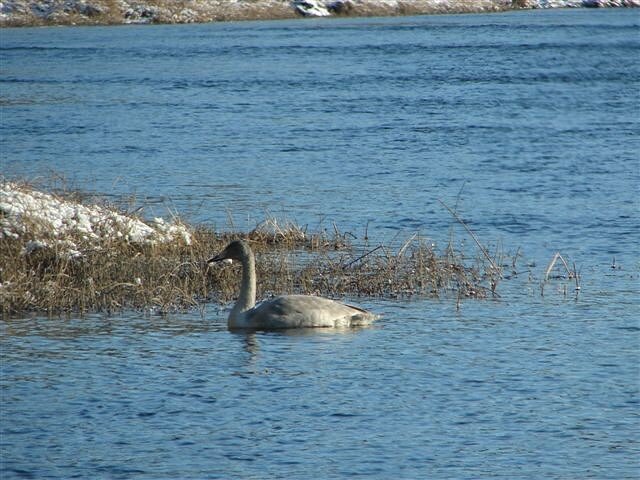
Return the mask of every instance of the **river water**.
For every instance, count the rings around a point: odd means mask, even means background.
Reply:
[[[112,201],[144,206],[147,216],[176,212],[190,221],[249,230],[268,215],[289,219],[312,230],[337,227],[361,239],[366,228],[372,241],[389,243],[417,232],[443,247],[452,233],[459,248],[474,250],[473,242],[437,200],[454,205],[488,248],[521,254],[518,275],[499,284],[500,299],[463,301],[458,310],[454,299],[355,299],[384,316],[373,328],[351,331],[235,334],[226,330],[226,308],[204,304],[202,311],[161,317],[134,312],[63,319],[36,317],[0,320],[1,387],[0,472],[2,478],[256,478],[559,478],[637,478],[640,471],[639,352],[640,199],[640,17],[635,9],[518,12],[507,14],[256,22],[201,25],[15,29],[0,30],[1,173],[7,178],[49,179],[60,176],[73,186],[109,196]],[[539,281],[556,250],[581,270],[581,290],[576,296],[571,281],[556,279],[540,293]]]

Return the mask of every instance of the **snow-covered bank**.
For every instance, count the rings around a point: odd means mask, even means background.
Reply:
[[[0,183],[0,242],[4,239],[25,239],[25,254],[44,248],[51,248],[67,257],[74,258],[82,256],[82,250],[88,248],[98,248],[110,242],[121,241],[133,244],[154,244],[178,241],[191,244],[191,233],[184,225],[165,221],[161,218],[155,218],[152,222],[146,223],[137,218],[125,215],[111,208],[95,205],[87,205],[61,198],[10,182]]]
[[[0,26],[153,23],[188,23],[235,20],[293,18],[297,16],[358,16],[445,13],[486,12],[520,9],[580,7],[640,7],[640,0],[180,0],[176,1],[168,0],[0,0]]]

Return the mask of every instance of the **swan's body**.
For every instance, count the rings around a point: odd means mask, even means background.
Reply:
[[[212,258],[208,262],[215,262],[228,259],[241,261],[242,267],[242,280],[239,297],[229,316],[228,322],[229,328],[237,328],[265,330],[295,328],[342,327],[350,327],[367,325],[376,319],[376,315],[357,307],[345,304],[321,297],[302,295],[287,295],[268,300],[255,305],[256,287],[255,259],[253,253],[247,243],[243,241],[234,241],[227,246],[224,251]]]

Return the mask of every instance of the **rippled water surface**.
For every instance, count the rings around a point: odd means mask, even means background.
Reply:
[[[271,212],[318,230],[335,224],[361,238],[366,226],[373,242],[392,242],[417,231],[443,246],[455,222],[437,200],[452,204],[489,248],[523,256],[516,276],[502,281],[498,300],[464,300],[457,310],[455,299],[351,299],[384,315],[375,327],[360,330],[238,334],[226,330],[226,309],[207,304],[205,311],[163,317],[133,312],[77,318],[19,318],[0,321],[0,478],[351,478],[637,478],[640,470],[639,208],[640,17],[635,9],[550,11],[487,15],[108,28],[3,29],[0,33],[1,174],[10,178],[64,176],[73,184],[124,201],[133,193],[149,215],[176,211],[195,222],[249,229]],[[576,262],[583,278],[578,296],[571,282],[555,279],[540,295],[539,278],[556,250]],[[458,225],[454,241],[473,251],[473,242]]]

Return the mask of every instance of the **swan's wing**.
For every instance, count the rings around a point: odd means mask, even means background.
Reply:
[[[300,295],[289,295],[279,297],[263,302],[247,313],[251,319],[251,323],[260,328],[298,328],[321,327],[343,327],[365,325],[376,319],[375,315],[363,309],[321,297]]]

